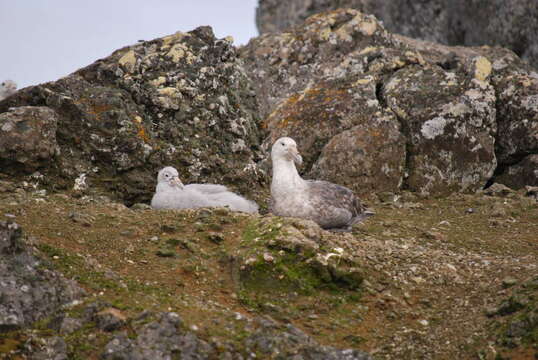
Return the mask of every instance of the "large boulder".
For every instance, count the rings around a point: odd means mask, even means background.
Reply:
[[[55,111],[47,107],[38,107],[25,106],[16,108],[10,111],[0,114],[0,167],[7,172],[15,172],[20,169],[27,172],[33,172],[41,167],[45,167],[55,156],[59,151],[56,139],[56,135],[58,120],[58,116]]]
[[[408,36],[450,45],[497,45],[509,48],[536,68],[538,64],[538,3],[533,0],[421,0],[417,1],[401,0],[341,0],[337,1],[319,0],[294,0],[290,1],[272,0],[260,0],[256,14],[256,21],[260,33],[278,32],[301,23],[313,14],[340,8],[352,8],[374,15],[379,18],[390,31]]]
[[[83,292],[74,282],[66,279],[58,273],[48,269],[45,265],[23,241],[21,228],[15,223],[1,221],[0,226],[0,300],[0,332],[8,331],[22,328],[30,325],[34,322],[51,314],[70,302],[81,297]]]
[[[178,168],[184,181],[225,183],[243,192],[251,193],[258,189],[260,178],[253,163],[260,158],[257,101],[230,39],[216,39],[210,27],[201,27],[189,33],[178,33],[162,38],[136,44],[116,51],[112,55],[57,81],[23,89],[0,103],[0,114],[22,106],[37,106],[57,115],[56,139],[61,151],[59,156],[39,170],[44,176],[43,184],[64,188],[72,187],[75,179],[84,174],[90,187],[103,189],[128,202],[148,200],[154,188],[157,169],[166,165],[172,165]],[[0,172],[13,172],[5,167],[1,167]],[[5,156],[0,153],[0,161],[6,161]]]
[[[409,189],[423,193],[447,193],[457,190],[477,189],[491,178],[496,167],[494,144],[496,131],[495,112],[495,95],[493,87],[486,82],[460,74],[446,71],[438,66],[409,66],[396,72],[384,86],[383,92],[388,104],[403,123],[403,128],[407,131],[409,143],[408,152],[408,174],[407,185]],[[488,61],[483,57],[476,61]]]
[[[454,191],[472,191],[482,188],[493,175],[496,168],[495,140],[497,135],[495,83],[490,79],[494,76],[506,76],[495,70],[481,48],[453,48],[418,41],[388,33],[374,17],[352,10],[341,10],[312,16],[303,25],[279,34],[266,34],[252,40],[241,52],[261,99],[261,110],[265,118],[262,124],[268,132],[264,145],[268,147],[280,136],[294,136],[305,159],[304,175],[319,178],[347,185],[360,194],[408,189],[426,194],[444,194]],[[527,70],[524,65],[515,66]]]

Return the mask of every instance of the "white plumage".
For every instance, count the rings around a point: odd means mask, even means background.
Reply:
[[[295,141],[287,136],[277,140],[272,147],[271,156],[273,168],[273,174],[271,186],[272,206],[273,213],[280,216],[295,217],[313,220],[324,229],[342,229],[347,230],[353,225],[372,213],[368,212],[351,190],[345,187],[325,181],[313,180],[305,180],[300,177],[295,166],[302,163],[302,158],[298,151]]]
[[[246,199],[228,190],[226,186],[214,184],[195,184],[183,185],[179,178],[177,169],[170,167],[165,167],[159,171],[157,179],[158,184],[154,195],[151,202],[151,206],[156,209],[183,209],[207,207],[228,207],[234,211],[240,211],[250,213],[258,213],[258,205],[254,202]]]
[[[6,98],[16,92],[17,86],[17,85],[14,81],[10,80],[6,80],[0,84],[0,100],[2,100]]]

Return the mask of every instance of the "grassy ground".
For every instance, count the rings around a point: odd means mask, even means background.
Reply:
[[[49,260],[49,266],[78,281],[88,294],[83,303],[69,310],[75,315],[87,304],[96,301],[109,303],[128,319],[126,331],[143,311],[175,311],[203,338],[215,337],[240,342],[245,335],[241,319],[258,315],[270,316],[280,321],[292,323],[324,344],[364,349],[380,359],[422,358],[451,359],[499,358],[532,359],[538,354],[536,328],[531,328],[522,336],[507,339],[506,330],[515,318],[536,314],[537,291],[531,283],[538,274],[538,207],[534,201],[516,194],[503,198],[480,195],[455,195],[448,198],[420,200],[414,197],[388,203],[371,202],[377,214],[348,234],[298,228],[301,233],[320,231],[320,246],[339,244],[347,257],[360,267],[365,280],[361,287],[332,286],[302,271],[270,244],[280,236],[288,236],[285,220],[269,216],[250,216],[221,209],[186,211],[131,210],[118,203],[101,201],[97,198],[75,198],[64,194],[40,195],[21,192],[0,194],[0,216],[12,216],[21,225],[27,237]],[[111,335],[88,324],[66,338],[74,359],[97,358]],[[274,274],[257,281],[239,280],[233,259],[247,256],[253,248],[277,257],[264,271]],[[528,297],[523,309],[503,316],[495,312],[511,295]],[[25,332],[13,332],[0,336],[0,353],[17,347],[28,338]],[[35,327],[47,331],[45,321]]]

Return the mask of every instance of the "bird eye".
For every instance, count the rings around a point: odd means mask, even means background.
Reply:
[[[285,144],[283,143],[280,144],[283,146],[285,146]]]
[[[165,177],[169,177],[169,175],[167,174],[165,174]]]

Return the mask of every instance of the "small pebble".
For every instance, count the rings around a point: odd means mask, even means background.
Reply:
[[[502,280],[502,285],[505,289],[506,288],[516,285],[514,284],[517,284],[517,280],[515,278],[511,277],[507,277]]]

